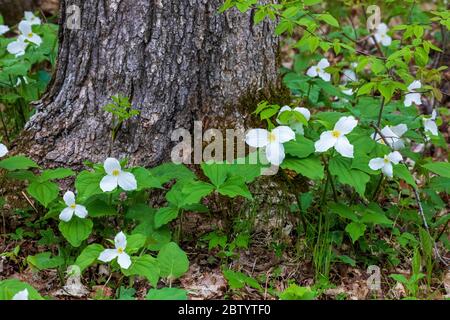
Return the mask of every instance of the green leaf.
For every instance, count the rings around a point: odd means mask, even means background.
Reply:
[[[146,297],[147,300],[187,300],[187,292],[188,291],[177,288],[164,288],[160,289],[150,289]]]
[[[135,177],[137,181],[138,191],[148,189],[158,189],[162,188],[162,185],[160,179],[159,179],[152,174],[152,172],[146,169],[141,167],[137,167],[132,170],[132,172]]]
[[[220,194],[233,198],[238,196],[242,196],[249,199],[252,199],[252,196],[245,183],[243,178],[235,176],[228,179],[225,183],[220,186],[217,190]]]
[[[414,178],[408,169],[404,164],[399,164],[394,166],[394,176],[399,178],[403,180],[410,185],[414,187],[417,187],[417,185]]]
[[[301,287],[295,284],[291,284],[290,286],[283,291],[280,295],[280,299],[283,300],[314,300],[318,294],[314,291],[310,289],[312,288],[308,287]]]
[[[75,262],[75,263],[80,269],[82,273],[86,268],[87,268],[93,264],[95,262],[96,262],[102,251],[104,251],[104,247],[102,245],[98,244],[91,244],[84,249],[78,257]]]
[[[163,207],[165,208],[161,208],[156,212],[154,220],[155,228],[157,229],[166,224],[177,218],[179,213],[179,209],[175,207]]]
[[[184,199],[184,204],[191,204],[200,202],[200,200],[208,195],[215,189],[214,186],[208,183],[200,181],[191,181],[193,182],[186,183],[182,190],[183,194],[186,194],[186,197]]]
[[[141,234],[137,233],[131,235],[127,237],[127,241],[126,252],[130,254],[136,253],[138,251],[145,246],[147,239],[146,235]]]
[[[346,226],[345,231],[349,234],[351,238],[353,243],[355,243],[360,237],[364,235],[366,229],[366,225],[361,223],[353,222]]]
[[[75,182],[75,186],[78,193],[78,198],[80,201],[84,201],[94,195],[103,193],[100,187],[100,182],[106,174],[100,172],[82,171],[77,177]]]
[[[332,15],[328,13],[324,13],[319,15],[318,18],[319,19],[325,22],[330,25],[335,27],[339,27],[339,23]]]
[[[293,158],[289,157],[284,160],[281,166],[283,169],[287,169],[292,170],[310,179],[314,180],[318,180],[323,179],[324,175],[324,168],[319,158],[315,156],[311,156],[303,159]]]
[[[355,169],[351,169],[352,162],[351,159],[347,159],[342,157],[335,157],[329,160],[329,169],[331,174],[337,176],[339,182],[343,184],[347,184],[355,188],[356,191],[364,198],[367,183],[370,181],[370,176],[362,171]]]
[[[346,255],[340,255],[336,257],[338,258],[338,259],[344,263],[345,263],[354,267],[356,267],[356,262],[355,260],[351,258]]]
[[[153,222],[154,217],[155,209],[150,207],[147,205],[143,203],[138,203],[128,208],[128,210],[126,214],[126,218],[136,220],[142,222],[148,221],[152,221]]]
[[[35,181],[30,184],[27,189],[28,193],[45,207],[48,208],[48,205],[57,198],[59,193],[59,189],[58,185],[50,181],[40,182]]]
[[[43,182],[44,181],[46,181],[58,179],[63,179],[74,175],[75,174],[72,170],[64,168],[59,168],[57,169],[51,170],[47,170],[43,171],[41,175],[39,180]]]
[[[227,280],[230,287],[230,288],[235,290],[244,288],[247,285],[255,289],[260,290],[262,289],[259,283],[254,279],[240,272],[236,272],[231,270],[224,270],[223,272],[224,276]]]
[[[157,257],[159,263],[160,269],[160,273],[161,277],[165,277],[171,279],[175,279],[180,277],[189,270],[189,262],[186,253],[178,247],[177,243],[171,242],[162,247]]]
[[[74,247],[79,247],[84,240],[88,239],[88,238],[92,231],[93,226],[93,222],[91,220],[78,218],[77,216],[73,216],[71,220],[68,222],[61,221],[59,224],[59,229],[68,242]]]
[[[450,163],[446,162],[432,162],[434,163],[429,163],[421,166],[436,174],[446,178],[450,178]]]
[[[223,184],[227,178],[227,174],[228,172],[226,167],[231,165],[230,164],[218,163],[203,163],[201,166],[202,169],[204,174],[209,178],[213,185],[217,187]]]
[[[346,205],[338,203],[334,203],[330,205],[330,210],[335,213],[336,213],[340,216],[345,219],[348,219],[354,222],[358,222],[359,218],[357,214],[356,215],[352,208]]]
[[[51,252],[44,252],[33,256],[28,256],[27,258],[27,262],[31,265],[39,270],[52,269],[54,269],[64,264],[64,260],[62,256],[53,257],[52,259],[51,254]]]
[[[0,162],[0,167],[9,171],[20,170],[25,170],[31,168],[38,168],[38,165],[32,160],[24,156],[15,156],[7,158],[1,161]]]
[[[44,300],[37,290],[28,284],[20,281],[16,279],[9,279],[7,280],[0,281],[0,300],[12,300],[15,294],[26,289],[27,289],[29,295],[28,296],[29,300]]]
[[[158,265],[158,259],[146,254],[138,257],[132,257],[132,262],[131,266],[127,269],[122,269],[122,273],[126,276],[135,275],[141,276],[147,278],[147,279],[153,287],[156,287],[160,276],[160,269]]]
[[[392,226],[394,222],[385,216],[385,214],[379,212],[373,211],[366,211],[366,212],[362,214],[361,222],[366,223],[371,223],[377,225],[385,225]]]
[[[152,169],[148,171],[159,180],[162,185],[172,180],[184,181],[189,180],[194,180],[196,175],[185,166],[181,164],[166,163]]]
[[[285,151],[286,153],[293,156],[300,158],[305,158],[309,156],[315,152],[314,142],[301,136],[297,135],[297,137],[295,141],[291,141],[285,144],[284,143]]]
[[[86,204],[86,208],[90,217],[91,217],[95,218],[118,215],[117,214],[116,208],[99,199],[93,199],[95,200],[89,202]]]

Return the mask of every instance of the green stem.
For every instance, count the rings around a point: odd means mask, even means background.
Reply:
[[[380,108],[380,111],[378,116],[377,127],[380,128],[381,126],[382,119],[382,115],[384,110],[385,104],[385,99],[383,96]]]
[[[374,192],[372,199],[372,201],[375,201],[378,197],[379,192],[381,188],[382,184],[384,180],[384,176],[382,175],[381,175],[378,183]]]

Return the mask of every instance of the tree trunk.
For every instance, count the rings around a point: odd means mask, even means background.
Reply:
[[[254,26],[252,13],[244,14],[234,10],[220,15],[217,11],[223,0],[124,0],[72,1],[62,0],[60,6],[60,44],[57,70],[48,93],[37,105],[37,112],[28,123],[22,140],[29,142],[23,145],[32,156],[46,164],[76,166],[87,160],[96,162],[103,161],[108,154],[110,140],[111,116],[101,108],[109,102],[111,96],[119,93],[129,97],[134,108],[140,110],[140,115],[126,122],[123,126],[114,145],[112,155],[116,157],[129,156],[131,164],[154,165],[168,159],[172,145],[171,134],[177,128],[192,129],[195,120],[203,121],[210,127],[234,127],[236,123],[242,125],[248,111],[244,113],[242,100],[278,86],[278,40],[274,34],[274,22],[266,22]],[[66,6],[74,4],[81,8],[81,30],[69,30],[66,25]]]

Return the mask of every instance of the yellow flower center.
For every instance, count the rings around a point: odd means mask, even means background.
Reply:
[[[117,168],[116,170],[113,170],[112,175],[116,177],[119,176],[120,172]]]
[[[72,209],[75,209],[76,208],[76,204],[74,204],[70,205],[71,210]]]
[[[386,155],[384,158],[384,163],[388,164],[389,162],[390,164],[390,161],[388,157]]]
[[[318,67],[316,67],[316,72],[319,73],[321,72],[321,69]]]
[[[277,139],[276,135],[272,133],[269,133],[268,138],[269,142],[272,143],[276,141]]]
[[[332,136],[335,138],[339,138],[341,136],[341,132],[337,130],[333,130],[335,131],[332,131]]]
[[[33,33],[29,33],[28,36],[28,38],[32,38],[33,37]]]
[[[120,254],[124,253],[124,249],[122,248],[118,248],[117,250],[119,254]]]

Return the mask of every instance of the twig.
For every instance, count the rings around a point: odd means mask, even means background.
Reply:
[[[36,213],[40,213],[39,212],[36,207],[35,207],[33,203],[26,194],[26,193],[22,191],[23,192],[21,192],[23,196],[24,196],[27,201],[35,211]]]

